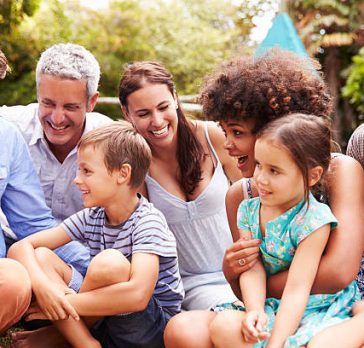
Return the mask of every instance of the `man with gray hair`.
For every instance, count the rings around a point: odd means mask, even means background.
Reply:
[[[60,43],[52,46],[42,53],[36,69],[37,102],[26,106],[0,107],[0,116],[17,125],[26,140],[45,195],[46,202],[58,223],[83,208],[81,193],[73,183],[77,170],[77,143],[83,134],[103,124],[111,122],[109,118],[101,114],[92,112],[96,104],[99,94],[97,90],[100,77],[100,70],[98,62],[90,52],[80,45],[68,43]],[[84,275],[89,261],[89,253],[85,251],[84,247],[78,243],[77,247],[67,248],[58,255],[67,260]]]

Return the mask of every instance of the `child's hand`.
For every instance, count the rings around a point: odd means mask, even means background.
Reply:
[[[257,310],[253,310],[246,313],[246,315],[243,320],[242,325],[242,331],[244,339],[247,343],[253,343],[262,341],[268,339],[270,335],[268,331],[264,331],[266,326],[268,322],[268,317],[264,311]]]
[[[48,320],[61,320],[68,319],[71,315],[75,320],[79,320],[79,317],[76,311],[73,307],[69,302],[65,294],[70,294],[70,289],[64,285],[65,286],[59,285],[51,284],[47,285],[43,285],[40,289],[34,289],[35,294],[38,306]]]

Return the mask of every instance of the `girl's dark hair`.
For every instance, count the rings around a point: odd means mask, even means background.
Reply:
[[[265,125],[257,134],[257,139],[264,138],[270,139],[286,148],[303,175],[305,192],[304,199],[308,203],[310,189],[309,186],[309,170],[320,165],[323,169],[323,174],[319,183],[315,185],[316,188],[320,187],[324,175],[327,171],[330,163],[332,144],[330,123],[316,116],[303,114],[291,114],[277,119]]]
[[[255,125],[253,132],[255,133],[266,124],[275,119],[291,113],[300,113],[309,114],[328,119],[332,110],[332,100],[327,87],[319,73],[320,65],[317,61],[277,48],[269,49],[262,57],[237,57],[224,64],[213,74],[205,79],[200,94],[204,114],[209,120],[220,121],[237,120],[237,121],[253,119]]]
[[[200,164],[204,157],[204,149],[192,130],[192,125],[187,119],[181,107],[180,102],[176,93],[172,75],[159,62],[143,61],[141,62],[136,62],[125,65],[122,74],[119,85],[119,99],[122,106],[128,111],[128,106],[127,99],[130,94],[140,89],[146,84],[163,84],[167,86],[172,95],[176,96],[178,105],[177,114],[178,118],[177,135],[177,158],[179,169],[178,181],[182,189],[185,194],[192,194],[202,177],[201,164]]]

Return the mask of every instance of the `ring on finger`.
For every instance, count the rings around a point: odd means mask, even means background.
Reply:
[[[246,264],[246,260],[243,258],[242,258],[238,260],[238,262],[240,266],[244,266]]]

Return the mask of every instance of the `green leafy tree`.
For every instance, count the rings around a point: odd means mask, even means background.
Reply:
[[[361,114],[361,117],[356,120],[358,122],[354,125],[357,126],[359,121],[363,121],[364,115],[364,47],[362,47],[358,54],[353,57],[353,63],[350,68],[346,84],[342,90],[343,96],[349,98],[349,102],[354,105]]]
[[[0,0],[0,32],[4,34],[9,34],[17,28],[17,27],[26,16],[32,16],[38,8],[41,0]]]
[[[347,101],[341,98],[340,90],[345,83],[344,72],[350,64],[352,56],[357,53],[364,40],[364,31],[361,26],[364,21],[364,5],[362,0],[293,0],[285,2],[288,10],[295,23],[299,33],[309,53],[319,58],[322,62],[326,80],[328,84],[335,101],[335,106],[334,125],[336,140],[345,148],[347,139],[352,130],[352,125],[355,118],[355,114]]]
[[[11,63],[14,59],[21,58],[24,66],[26,66],[28,62],[21,47],[23,41],[19,29],[22,22],[28,19],[35,14],[37,9],[39,8],[40,0],[0,0],[0,47],[4,50],[8,57]]]
[[[96,10],[81,6],[78,0],[66,1],[50,0],[41,2],[39,9],[32,17],[25,16],[14,32],[9,35],[1,34],[8,46],[6,52],[14,72],[1,85],[0,104],[23,104],[36,100],[35,91],[34,72],[37,60],[41,52],[52,44],[69,41],[83,45],[91,51],[99,61],[102,71],[100,90],[102,96],[116,96],[121,67],[127,62],[139,60],[157,60],[163,63],[174,75],[179,94],[197,94],[202,78],[224,60],[235,54],[243,52],[248,53],[253,51],[248,36],[253,25],[252,18],[261,11],[256,4],[263,4],[263,0],[246,1],[218,0],[154,0],[112,0],[108,9]],[[102,110],[108,114],[121,115],[117,105],[113,111]]]

